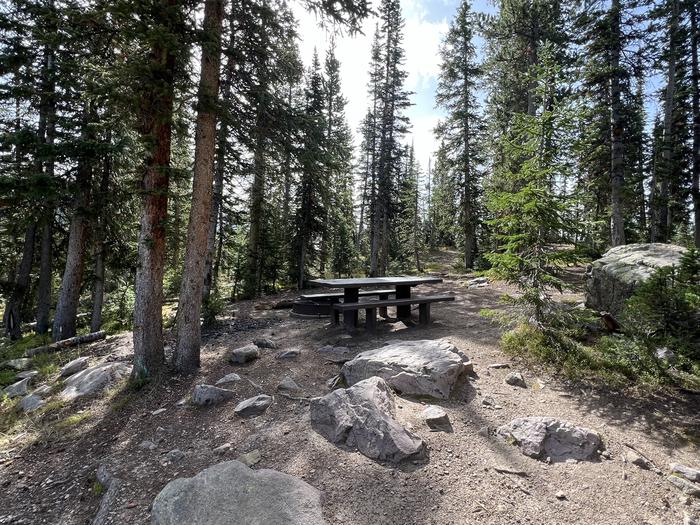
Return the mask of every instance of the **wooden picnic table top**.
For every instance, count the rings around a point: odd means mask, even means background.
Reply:
[[[394,286],[415,286],[423,284],[435,284],[443,282],[442,278],[433,277],[389,276],[384,277],[364,278],[328,279],[316,279],[308,281],[311,284],[334,288],[359,288],[367,286],[389,285]]]

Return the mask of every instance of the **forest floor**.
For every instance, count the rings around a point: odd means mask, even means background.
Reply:
[[[32,416],[0,440],[0,523],[85,524],[97,513],[103,489],[94,476],[99,464],[124,482],[108,514],[107,523],[131,524],[150,523],[149,508],[155,496],[171,479],[193,476],[210,465],[246,454],[260,459],[252,468],[271,468],[299,477],[323,492],[324,515],[330,524],[650,524],[680,524],[696,504],[659,474],[624,462],[629,443],[665,472],[672,461],[699,467],[700,398],[670,391],[615,391],[567,380],[503,354],[499,348],[500,328],[478,313],[484,308],[505,309],[498,299],[509,287],[497,282],[481,288],[466,287],[466,276],[446,276],[442,284],[423,288],[456,293],[457,301],[434,306],[434,323],[425,328],[394,321],[380,322],[377,333],[348,335],[324,319],[291,318],[288,311],[271,309],[273,304],[295,294],[282,294],[253,302],[238,302],[220,316],[217,327],[205,332],[201,370],[194,378],[169,377],[136,391],[126,387],[105,397],[83,400]],[[398,419],[427,442],[428,458],[396,465],[377,462],[335,446],[310,428],[308,401],[279,396],[275,388],[282,378],[290,375],[304,390],[302,397],[324,396],[329,390],[326,382],[340,370],[315,351],[325,344],[342,344],[357,352],[381,346],[386,340],[447,338],[472,360],[476,372],[450,400],[431,402],[444,408],[452,421],[453,433],[431,432],[419,416],[427,403],[414,399],[398,398]],[[554,416],[600,432],[609,455],[593,461],[548,464],[522,455],[518,449],[482,431],[530,415]],[[231,371],[251,380],[236,382],[237,400],[209,408],[178,404],[199,383],[212,384]],[[275,350],[264,350],[261,358],[244,366],[229,365],[224,354],[258,337],[271,338],[281,349],[300,348],[301,356],[290,360],[275,360]],[[129,333],[81,348],[81,354],[128,360],[132,349]],[[274,396],[274,403],[263,415],[243,420],[232,413],[236,402],[261,392]],[[506,385],[503,378],[511,371],[521,371],[529,387],[525,389]],[[484,396],[492,396],[499,408],[481,404]],[[510,363],[510,369],[489,369],[493,363]],[[154,443],[152,450],[140,446],[145,440]],[[566,297],[581,300],[579,292]],[[184,454],[167,454],[176,448]]]

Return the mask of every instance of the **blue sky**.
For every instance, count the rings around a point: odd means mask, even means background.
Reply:
[[[435,92],[439,70],[439,46],[458,7],[460,0],[402,0],[402,10],[405,21],[404,46],[406,53],[407,89],[414,92],[412,98],[413,106],[406,112],[412,123],[411,138],[415,146],[417,158],[423,168],[427,169],[428,159],[437,147],[432,132],[442,113],[435,109]],[[344,94],[348,100],[347,115],[351,127],[355,133],[368,105],[366,90],[371,41],[377,19],[367,19],[363,25],[363,35],[350,36],[346,35],[336,36],[336,53],[340,61]],[[314,15],[308,12],[298,2],[292,5],[299,22],[300,47],[303,60],[308,66],[315,46],[322,56],[330,41],[331,33],[320,27]],[[473,10],[479,12],[494,12],[494,8],[485,0],[476,0],[473,4]]]

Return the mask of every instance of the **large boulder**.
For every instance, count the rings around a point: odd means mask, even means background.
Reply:
[[[343,365],[341,372],[347,384],[352,385],[371,377],[376,376],[383,378],[394,389],[404,394],[415,395],[423,395],[446,400],[466,370],[465,360],[456,347],[450,343],[442,340],[415,340],[413,341],[389,341],[386,346],[361,353]]]
[[[422,440],[404,427],[395,419],[395,409],[394,396],[387,382],[379,377],[372,377],[345,389],[338,389],[323,397],[311,399],[310,412],[312,428],[332,442],[357,449],[366,456],[373,459],[397,462],[409,458],[422,457],[426,449]]]
[[[131,366],[121,362],[108,362],[95,365],[72,375],[66,379],[60,397],[69,401],[81,396],[93,394],[103,390],[108,386],[128,377],[131,372]]]
[[[586,289],[586,306],[596,310],[609,312],[615,315],[620,313],[626,300],[631,297],[638,286],[645,281],[659,268],[675,265],[679,265],[681,257],[686,252],[685,248],[674,245],[658,243],[647,243],[645,244],[632,244],[620,246],[611,249],[588,267]]]
[[[568,422],[559,420],[552,417],[526,417],[515,419],[497,429],[497,436],[519,447],[522,453],[528,456],[536,458],[549,458],[552,462],[564,461],[568,459],[583,460],[591,458],[601,446],[601,439],[598,433],[589,429],[575,426]]]
[[[239,461],[227,461],[210,467],[191,478],[180,478],[169,482],[156,497],[152,505],[151,520],[154,525],[224,525],[235,523],[250,525],[322,525],[326,523],[322,516],[321,493],[315,488],[300,479],[284,473],[268,469],[252,470]]]

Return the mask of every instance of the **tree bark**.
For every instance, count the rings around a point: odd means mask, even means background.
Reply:
[[[692,160],[692,195],[694,211],[694,239],[696,248],[700,248],[700,90],[700,70],[698,62],[698,41],[700,37],[698,25],[698,7],[696,3],[690,3],[691,35],[691,72],[693,129]]]
[[[76,319],[85,265],[85,252],[88,238],[89,222],[86,214],[90,207],[90,192],[92,181],[92,159],[84,155],[79,160],[76,182],[77,195],[74,203],[72,220],[70,224],[68,246],[65,267],[55,313],[52,331],[52,338],[54,342],[76,336]],[[88,131],[89,121],[88,114],[90,110],[86,108],[82,127],[81,138],[84,143],[94,139]]]
[[[254,178],[250,193],[250,226],[247,247],[247,257],[244,287],[244,298],[253,298],[258,295],[261,266],[261,240],[263,224],[263,209],[265,190],[265,158],[264,154],[265,140],[263,126],[263,114],[264,109],[259,107],[256,128],[256,142],[254,156]]]
[[[41,226],[40,259],[40,265],[38,289],[37,294],[37,316],[36,333],[41,334],[47,334],[50,324],[50,313],[52,289],[52,237],[53,209],[51,209],[49,214],[42,219]]]
[[[102,322],[102,315],[104,300],[105,278],[105,223],[106,219],[104,210],[103,210],[111,176],[112,161],[111,154],[108,152],[105,156],[100,184],[98,192],[94,201],[94,207],[97,214],[94,241],[94,249],[95,253],[92,300],[91,331],[96,332],[101,328]],[[108,147],[111,146],[111,132],[107,130],[107,136],[105,141]]]
[[[140,133],[147,145],[142,182],[143,195],[138,246],[138,265],[135,282],[134,327],[134,365],[131,378],[141,380],[160,374],[164,363],[164,353],[162,331],[163,278],[165,262],[165,228],[167,216],[167,205],[172,134],[172,121],[174,97],[174,78],[177,57],[173,42],[157,39],[152,45],[149,61],[148,72],[154,83],[142,98]],[[176,33],[182,9],[182,0],[162,0],[161,5],[164,15],[163,24],[166,30]]]
[[[217,99],[219,90],[221,50],[221,34],[225,0],[206,0],[204,12],[204,40],[202,46],[201,71],[198,100],[198,110],[195,135],[194,175],[184,268],[177,314],[177,336],[174,359],[175,369],[181,373],[190,373],[199,367],[200,361],[202,292],[204,287],[205,265],[208,252],[208,240],[211,228],[212,198],[216,144]]]
[[[611,67],[612,71],[611,84],[611,170],[610,174],[611,184],[611,241],[613,246],[626,244],[625,237],[622,195],[624,190],[624,127],[622,111],[620,73],[621,37],[621,9],[620,0],[613,0],[611,8],[611,35],[613,42],[611,49]]]
[[[207,245],[207,255],[205,267],[205,278],[203,296],[204,305],[208,303],[214,283],[213,269],[214,263],[217,233],[217,228],[219,224],[219,211],[222,205],[227,143],[229,130],[228,119],[220,119],[217,136],[217,146],[215,166],[214,190],[209,220],[210,224]],[[235,62],[231,55],[227,61],[224,77],[221,86],[222,105],[228,109],[232,96],[232,87]],[[235,31],[231,30],[231,36],[229,48],[233,49]]]
[[[19,339],[22,335],[21,326],[21,312],[29,282],[33,258],[34,250],[36,227],[36,223],[32,223],[26,228],[24,239],[22,257],[19,263],[16,273],[16,277],[12,291],[6,304],[3,319],[5,334],[13,340]]]

